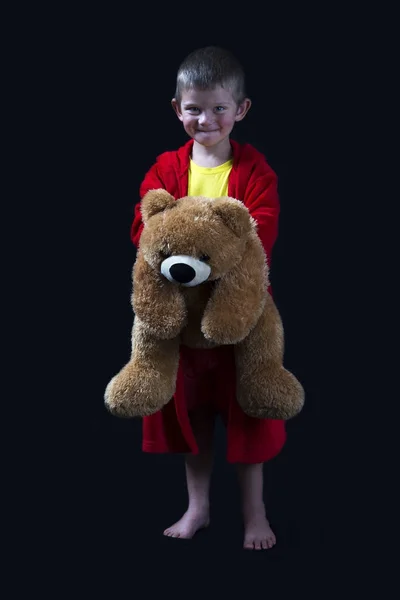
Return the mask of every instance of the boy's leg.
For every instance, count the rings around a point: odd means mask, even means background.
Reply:
[[[263,496],[263,463],[255,464],[237,464],[239,482],[241,490],[242,506],[245,532],[244,539],[244,548],[258,550],[271,548],[277,541],[266,517]]]
[[[164,535],[186,539],[191,539],[198,529],[208,526],[209,522],[209,495],[212,466],[212,446],[215,416],[206,408],[201,407],[190,412],[189,414],[194,434],[199,447],[199,455],[186,454],[185,464],[188,495],[188,509],[179,521],[164,531]]]

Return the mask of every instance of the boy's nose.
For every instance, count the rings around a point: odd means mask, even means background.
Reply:
[[[203,112],[199,117],[199,123],[204,124],[206,124],[212,122],[212,115],[211,115],[207,112]]]

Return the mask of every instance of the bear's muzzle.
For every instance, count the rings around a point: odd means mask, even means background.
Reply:
[[[179,255],[181,256],[171,256],[164,260],[161,265],[161,272],[169,281],[177,283],[187,287],[193,287],[199,285],[207,280],[211,272],[211,267],[205,262],[191,256]]]

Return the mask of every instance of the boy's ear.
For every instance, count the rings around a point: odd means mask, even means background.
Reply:
[[[180,108],[179,104],[175,98],[174,98],[171,100],[171,104],[174,111],[178,117],[182,122],[183,118]]]
[[[246,115],[250,109],[251,107],[252,102],[249,98],[245,98],[242,103],[238,106],[237,113],[235,119],[235,121],[241,121]]]
[[[165,190],[160,188],[160,189],[149,190],[143,197],[141,201],[141,211],[143,223],[146,224],[150,218],[156,214],[161,212],[176,205],[175,198]]]

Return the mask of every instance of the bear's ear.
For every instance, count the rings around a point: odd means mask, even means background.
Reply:
[[[156,189],[152,190],[149,190],[143,197],[141,201],[141,211],[142,215],[143,223],[147,223],[150,218],[156,214],[170,208],[175,205],[175,198],[164,189]]]
[[[228,197],[222,197],[214,200],[212,204],[213,211],[218,215],[226,226],[239,238],[250,233],[252,226],[252,219],[248,210],[241,201]]]

